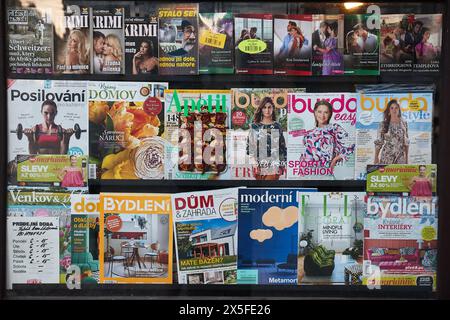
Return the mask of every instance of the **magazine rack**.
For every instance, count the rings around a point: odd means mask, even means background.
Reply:
[[[415,1],[375,2],[386,13],[443,13],[443,46],[440,73],[425,73],[383,74],[379,76],[331,76],[327,77],[311,76],[251,75],[195,75],[191,76],[125,75],[8,75],[8,63],[6,39],[8,29],[5,18],[0,26],[0,55],[1,59],[0,72],[4,76],[0,91],[0,98],[2,109],[0,137],[1,149],[1,172],[6,173],[7,153],[6,115],[7,111],[6,78],[19,79],[107,80],[112,81],[168,81],[171,89],[194,89],[209,88],[213,89],[278,87],[282,88],[297,87],[306,88],[307,92],[354,92],[354,84],[378,84],[383,83],[404,84],[432,84],[436,86],[433,128],[433,163],[438,164],[439,216],[439,260],[437,278],[438,284],[436,293],[420,287],[385,287],[381,290],[371,290],[364,286],[309,286],[215,285],[116,285],[86,286],[81,290],[68,290],[65,285],[15,285],[13,290],[5,290],[6,266],[6,174],[1,180],[1,188],[3,192],[0,202],[0,298],[9,299],[28,297],[48,298],[65,296],[94,297],[140,297],[166,298],[207,297],[213,298],[228,297],[256,298],[285,297],[352,298],[356,297],[377,298],[450,298],[450,233],[446,231],[450,226],[450,202],[445,196],[446,182],[450,180],[450,148],[450,112],[448,107],[450,103],[450,34],[450,1],[434,1]],[[236,181],[231,180],[213,181],[167,181],[125,180],[119,181],[89,180],[89,193],[129,191],[127,192],[180,192],[240,186],[259,187],[316,187],[321,191],[365,191],[365,181]],[[331,3],[332,1],[306,1],[299,4],[273,1],[230,1],[200,2],[200,11],[206,12],[223,11],[291,14],[306,13],[343,13],[347,12],[342,3]],[[1,15],[6,16],[7,1],[1,1],[0,6]],[[92,1],[74,1],[69,3],[92,6]],[[114,4],[130,4],[136,1],[121,1]],[[367,6],[362,6],[350,12],[357,13]],[[107,1],[93,1],[99,5]],[[36,0],[36,3],[48,1]]]

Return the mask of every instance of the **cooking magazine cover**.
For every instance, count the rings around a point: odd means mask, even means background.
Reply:
[[[8,161],[15,160],[17,155],[37,155],[44,154],[84,156],[88,154],[87,113],[86,105],[87,97],[87,81],[43,80],[14,80],[10,79],[7,83],[8,87],[7,95],[8,111]]]
[[[231,13],[199,13],[199,74],[234,74],[234,45],[233,36],[234,32],[233,17]]]
[[[380,15],[370,14],[346,14],[344,18],[344,41],[345,45],[344,58],[344,73],[347,75],[379,75],[379,62],[380,24]]]
[[[361,278],[357,276],[358,270],[362,270],[363,254],[363,232],[364,212],[367,207],[365,199],[366,194],[362,192],[299,192],[299,217],[298,222],[299,230],[298,276],[298,284],[303,285],[362,285]]]
[[[311,38],[312,58],[312,74],[317,76],[340,75],[344,74],[344,14],[330,15],[317,14],[319,15],[313,15],[313,29]]]
[[[8,8],[7,13],[8,53],[9,72],[16,74],[51,74],[53,70],[53,56],[54,52],[53,33],[53,21],[50,8],[40,8],[43,10],[39,10],[30,7],[26,8]]]
[[[439,72],[440,66],[442,43],[442,14],[417,14],[414,16],[413,29],[413,38],[415,58],[414,61],[413,70],[419,72]]]
[[[183,284],[236,284],[237,276],[238,234],[237,230],[238,224],[238,188],[231,188],[198,192],[179,193],[172,195],[172,201],[178,273],[178,283]]]
[[[356,113],[358,100],[357,94],[349,93],[316,93],[310,94],[298,93],[289,95],[290,101],[288,115],[288,127],[287,178],[293,180],[297,179],[302,180],[308,179],[317,180],[352,180],[354,176],[355,154]]]
[[[391,285],[412,286],[427,286],[436,290],[436,276],[438,253],[437,241],[438,231],[438,209],[437,197],[428,197],[420,199],[413,197],[387,196],[380,197],[368,197],[366,214],[364,220],[364,245],[363,284],[373,288],[380,288]]]
[[[161,137],[164,131],[164,101],[163,94],[168,85],[167,83],[135,82],[89,82],[88,98],[89,116],[89,147],[91,152],[89,163],[89,179],[164,179],[166,141]]]
[[[194,75],[198,74],[199,63],[198,52],[199,47],[198,38],[198,3],[177,3],[175,4],[161,4],[158,11],[159,25],[159,54],[160,68],[159,73],[162,75]]]
[[[235,43],[235,65],[237,74],[273,74],[273,20],[271,14],[235,14],[234,21],[235,35],[234,39]]]
[[[55,28],[55,64],[54,73],[85,74],[91,74],[91,50],[92,46],[91,39],[92,32],[91,27],[91,12],[90,7],[74,5],[68,5],[57,19],[57,25]]]
[[[173,232],[171,198],[171,194],[105,193],[100,193],[100,253],[99,257],[100,267],[99,283],[162,283],[172,284]]]
[[[273,36],[274,50],[274,74],[299,75],[311,75],[311,47],[312,43],[311,39],[312,31],[312,15],[274,15],[274,32]]]
[[[92,8],[92,26],[93,30],[92,41],[92,53],[91,57],[94,74],[125,74],[125,49],[124,36],[125,18],[124,13],[125,9],[123,7],[107,6],[102,7],[96,7]]]
[[[356,152],[355,179],[366,179],[366,166],[373,164],[431,164],[432,123],[433,105],[433,92],[416,92],[406,89],[399,92],[392,92],[386,91],[377,93],[361,91],[357,114],[356,130],[357,134],[356,141],[357,148]]]
[[[230,127],[231,90],[181,90],[165,90],[165,132],[166,138],[170,143],[167,147],[166,179],[205,179],[209,180],[224,179],[229,179],[230,175],[227,156],[227,132]]]

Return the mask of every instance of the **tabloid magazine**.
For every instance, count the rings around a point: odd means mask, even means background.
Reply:
[[[16,155],[30,155],[47,154],[62,155],[66,154],[79,156],[88,154],[87,139],[87,120],[86,99],[87,81],[41,80],[8,80],[8,89],[7,94],[8,100],[8,161],[15,160]]]
[[[287,179],[340,180],[350,180],[354,177],[355,155],[355,132],[358,95],[353,93],[320,93],[310,94],[298,93],[289,95],[288,130]]]
[[[312,43],[311,39],[312,31],[312,15],[274,15],[274,32],[273,36],[274,54],[274,74],[301,75],[311,75],[311,53]]]
[[[238,230],[238,188],[232,188],[199,192],[180,193],[172,195],[172,201],[177,260],[178,274],[178,283],[183,284],[236,284],[237,278]]]
[[[235,14],[234,20],[235,24],[235,65],[237,74],[273,74],[273,20],[271,14]]]
[[[360,100],[358,105],[356,129],[356,146],[355,179],[366,179],[366,166],[372,164],[431,164],[433,97],[433,91],[428,89],[420,92],[412,88],[400,88],[396,90],[392,89],[375,91],[360,89]]]
[[[227,156],[227,131],[230,127],[231,90],[181,90],[165,90],[165,136],[168,141],[167,148],[166,179],[170,180],[175,179],[230,179]]]
[[[92,8],[92,28],[93,32],[92,39],[92,44],[91,64],[93,67],[93,74],[125,74],[125,49],[124,36],[125,18],[124,13],[125,9],[122,7],[111,6],[96,7]]]
[[[90,7],[74,5],[68,5],[60,15],[55,17],[56,22],[55,27],[55,62],[54,73],[61,73],[91,74],[91,53],[92,47],[91,38],[92,34],[91,25],[91,12]]]
[[[198,75],[198,3],[177,3],[175,4],[161,4],[158,10],[159,24],[159,56],[160,66],[159,73],[162,75]]]
[[[358,285],[362,283],[360,277],[362,273],[363,251],[363,226],[364,212],[367,206],[364,192],[298,192],[300,210],[298,222],[299,232],[298,277],[298,284],[319,285]]]
[[[99,258],[100,266],[99,283],[172,283],[173,232],[171,200],[171,194],[100,193],[100,251]]]
[[[264,89],[240,88],[232,90],[231,132],[228,150],[231,179],[246,180],[271,180],[286,179],[286,163],[287,149],[286,145],[287,135],[287,115],[288,93],[305,92],[303,88],[287,89]]]
[[[50,8],[41,8],[41,10],[29,7],[27,8],[20,7],[14,8],[12,7],[7,9],[8,35],[8,56],[9,72],[17,74],[51,74],[53,70],[53,56],[54,52],[53,33],[53,21]]]
[[[371,288],[380,288],[391,285],[402,286],[426,286],[436,289],[436,277],[438,249],[437,245],[438,219],[437,197],[393,196],[369,196],[367,202],[367,209],[364,221],[364,250],[363,283]]]
[[[234,30],[233,21],[233,17],[231,13],[199,13],[199,74],[234,74],[234,45],[233,36]]]
[[[164,177],[165,146],[166,142],[161,136],[164,131],[164,101],[163,95],[168,83],[134,82],[89,82],[88,98],[89,114],[89,147],[91,151],[89,165],[89,178],[94,179],[160,179]]]

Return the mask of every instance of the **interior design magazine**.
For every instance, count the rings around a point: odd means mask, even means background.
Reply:
[[[99,194],[71,194],[71,233],[70,237],[71,243],[71,264],[79,267],[80,271],[80,284],[94,284],[98,282],[99,278],[99,240],[100,222],[99,217],[100,213],[99,202]]]
[[[172,283],[173,232],[171,198],[171,194],[105,193],[100,193],[100,253],[99,258],[100,266],[99,283]]]
[[[231,13],[222,13],[217,12],[213,13],[199,13],[199,74],[234,74],[234,43],[233,39],[234,33],[233,17]]]
[[[233,284],[237,283],[238,227],[238,188],[230,188],[197,192],[179,193],[172,195],[173,216],[178,270],[178,283],[183,284]]]
[[[125,74],[125,44],[124,35],[125,21],[124,8],[111,5],[106,5],[101,7],[97,6],[92,8],[92,28],[93,32],[92,39],[92,46],[91,63],[93,67],[94,74]]]
[[[91,25],[91,10],[88,6],[67,5],[64,11],[55,16],[56,23],[55,28],[55,61],[54,72],[58,73],[91,74],[91,53],[92,47],[91,38],[92,34]]]
[[[142,16],[126,16],[125,23],[125,52],[126,74],[132,75],[143,74],[158,74],[159,63],[158,56],[158,19],[156,14],[149,13]]]
[[[159,73],[162,75],[194,75],[198,74],[198,50],[199,46],[198,39],[198,3],[178,3],[174,4],[161,4],[158,10],[159,32],[159,50],[160,68]]]
[[[345,45],[344,56],[344,73],[347,75],[379,75],[379,58],[380,16],[375,14],[346,14],[344,17],[344,41]]]
[[[298,284],[319,285],[362,285],[361,276],[358,277],[358,270],[362,273],[363,251],[363,232],[364,212],[367,207],[364,192],[298,192],[299,212],[298,225],[299,229],[298,274]]]
[[[414,88],[400,88],[396,91],[382,90],[377,92],[361,90],[360,99],[358,106],[356,127],[357,131],[356,146],[357,144],[355,171],[355,179],[366,179],[366,166],[370,164],[431,164],[432,123],[433,105],[433,91],[414,92]]]
[[[311,53],[312,43],[311,39],[312,31],[312,15],[274,15],[273,19],[274,29],[273,37],[274,53],[274,74],[299,75],[311,75]]]
[[[414,54],[415,52],[413,70],[416,72],[439,72],[440,68],[441,53],[442,47],[442,14],[414,14],[413,33]]]
[[[356,116],[358,98],[357,94],[349,93],[294,93],[289,95],[288,127],[287,178],[293,180],[297,179],[301,180],[308,179],[318,180],[322,179],[329,180],[350,180],[354,178],[355,155],[355,138]]]
[[[165,136],[168,141],[167,148],[166,178],[170,180],[175,179],[229,179],[230,175],[227,158],[227,132],[230,127],[231,90],[181,90],[165,90]]]
[[[89,163],[89,178],[94,179],[163,179],[165,170],[165,141],[161,136],[164,131],[164,90],[168,87],[168,83],[138,82],[89,82],[88,100],[89,114],[89,148],[91,152]]]
[[[426,286],[436,289],[436,276],[438,253],[437,241],[438,231],[438,209],[437,197],[418,198],[413,196],[406,197],[396,196],[368,196],[366,214],[364,220],[364,250],[363,283],[372,288],[380,288],[391,285],[404,286]]]
[[[17,155],[49,154],[88,155],[87,139],[87,117],[86,100],[87,81],[43,80],[14,80],[10,79],[7,83],[8,87],[7,95],[8,117],[8,161],[14,160]]]
[[[273,20],[271,14],[234,14],[235,40],[235,65],[237,74],[273,74]]]
[[[232,90],[231,132],[228,150],[231,179],[248,180],[271,180],[286,179],[287,133],[287,116],[288,94],[292,92],[304,92],[303,88],[287,89],[268,89],[237,88]]]
[[[329,15],[317,14],[312,16],[313,31],[311,37],[311,45],[312,52],[311,61],[311,68],[312,74],[317,76],[340,75],[344,74],[344,14]]]
[[[11,7],[7,9],[8,45],[9,72],[17,74],[51,74],[53,70],[53,57],[54,53],[53,32],[53,23],[52,14],[50,8],[41,8],[42,10],[30,7]]]

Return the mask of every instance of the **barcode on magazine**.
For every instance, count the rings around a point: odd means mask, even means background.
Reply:
[[[89,170],[88,175],[89,179],[95,179],[97,178],[96,171],[96,164],[89,164]]]

